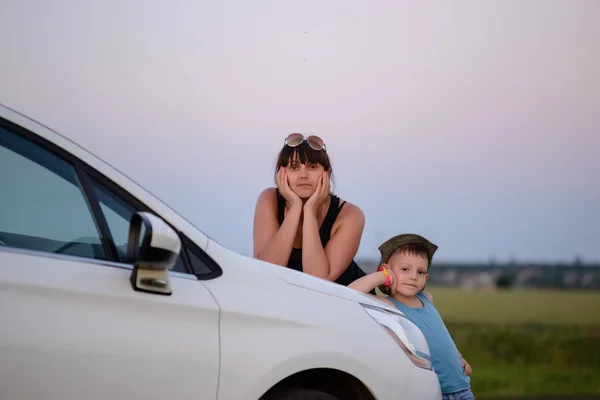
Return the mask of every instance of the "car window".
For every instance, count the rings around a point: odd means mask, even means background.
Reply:
[[[122,262],[126,261],[128,234],[129,230],[129,224],[132,214],[139,211],[119,196],[97,181],[92,180],[92,186],[95,194],[100,204],[101,209],[107,223]],[[186,273],[185,264],[180,253],[175,266],[171,270],[178,272]]]
[[[186,240],[183,242],[186,246],[187,254],[195,274],[199,277],[203,275],[208,275],[212,276],[217,268],[215,263],[205,253],[200,251],[197,246],[193,246]],[[207,265],[212,265],[213,267],[212,269]]]
[[[133,213],[147,208],[136,200],[111,189],[112,183],[107,186],[100,175],[66,156],[61,157],[51,150],[52,146],[41,145],[5,127],[0,125],[0,245],[39,251],[127,263],[127,244],[130,220]],[[200,279],[210,279],[221,275],[221,270],[215,262],[182,233],[182,250],[172,271],[195,274]],[[114,254],[110,235],[118,253]]]
[[[99,231],[73,165],[40,146],[0,126],[0,245],[60,254],[65,254],[98,259],[109,259],[102,245]]]

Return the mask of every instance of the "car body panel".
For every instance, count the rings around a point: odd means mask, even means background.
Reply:
[[[239,265],[235,272],[224,271],[223,276],[217,279],[205,282],[206,287],[214,294],[221,310],[221,337],[222,345],[220,398],[226,399],[245,398],[256,398],[276,382],[296,372],[314,368],[330,368],[345,372],[356,377],[377,394],[378,398],[393,398],[398,389],[403,385],[404,371],[408,369],[410,361],[391,337],[363,310],[358,301],[379,306],[379,301],[370,299],[351,289],[316,278],[324,283],[323,287],[318,286],[308,291],[300,285],[291,285],[272,271],[283,270],[293,272],[301,278],[308,275],[239,255],[209,240],[208,249],[212,257],[222,265]],[[346,296],[332,295],[338,287],[340,292],[346,292]],[[384,359],[372,356],[383,352],[389,356]],[[244,393],[238,390],[251,390]]]
[[[191,393],[203,393],[202,398],[216,399],[219,361],[219,309],[212,296],[198,280],[172,276],[173,296],[159,296],[133,291],[129,282],[131,268],[108,266],[66,256],[49,258],[40,253],[12,251],[0,248],[0,399],[82,398],[89,399],[121,399],[128,398],[161,399],[192,398]]]
[[[199,280],[192,275],[170,273],[173,295],[167,296],[135,292],[129,282],[132,266],[73,257],[0,248],[0,398],[78,398],[215,399],[258,399],[260,395],[286,377],[313,368],[331,368],[346,372],[361,381],[377,399],[440,399],[439,383],[434,373],[414,367],[397,344],[362,308],[361,303],[398,312],[384,303],[349,288],[302,273],[246,257],[222,247],[132,180],[68,139],[34,121],[0,105],[0,116],[47,140],[85,163],[141,202],[190,239],[221,267],[222,273],[210,279]]]

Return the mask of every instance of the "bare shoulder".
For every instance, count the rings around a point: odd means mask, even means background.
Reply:
[[[364,226],[365,220],[365,215],[361,208],[354,204],[349,202],[346,202],[340,212],[338,219],[342,221],[345,220],[349,220],[357,223]],[[340,203],[343,203],[345,201],[342,199],[340,199]]]
[[[427,292],[422,292],[425,297],[433,304],[433,298],[431,294]]]
[[[260,192],[259,196],[258,194],[257,203],[262,204],[266,203],[267,204],[276,204],[277,200],[277,198],[276,189],[273,187],[269,187]]]
[[[277,196],[275,188],[270,187],[265,189],[258,195],[255,208],[254,222],[255,226],[263,226],[266,221],[272,221],[277,219]]]
[[[254,214],[253,227],[254,253],[254,257],[257,257],[266,245],[276,233],[279,228],[279,224],[277,216],[277,200],[275,188],[267,188],[260,193],[257,198]]]

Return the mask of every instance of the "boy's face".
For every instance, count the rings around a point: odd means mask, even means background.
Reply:
[[[395,253],[390,258],[387,265],[392,271],[396,277],[396,293],[406,297],[412,297],[423,290],[429,278],[428,269],[428,262],[427,258],[419,255],[404,253]]]

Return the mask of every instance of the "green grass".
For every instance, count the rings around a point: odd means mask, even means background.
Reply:
[[[472,390],[477,398],[493,397],[538,396],[560,396],[593,395],[600,394],[600,382],[597,370],[589,368],[579,368],[559,369],[542,366],[484,365],[472,376]]]
[[[473,368],[472,383],[473,391],[479,395],[555,395],[600,394],[600,327],[565,325],[521,324],[487,324],[446,322],[446,324],[461,352]]]
[[[460,351],[473,368],[472,387],[476,397],[505,396],[573,395],[600,395],[600,292],[532,291],[464,291],[454,288],[428,287],[428,291],[433,294],[435,303]]]
[[[600,291],[578,292],[568,291],[530,290],[479,290],[467,291],[454,288],[438,287],[427,287],[426,291],[430,292],[433,296],[436,307],[445,320],[455,322],[498,323],[530,323],[588,325],[600,325]]]

